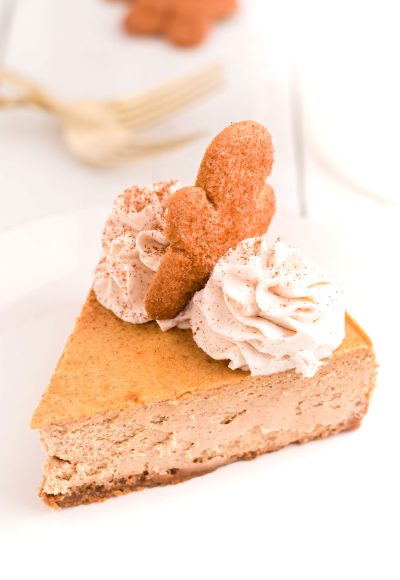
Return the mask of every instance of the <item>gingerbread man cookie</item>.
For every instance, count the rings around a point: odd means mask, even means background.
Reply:
[[[163,35],[174,44],[184,46],[193,46],[202,42],[214,22],[230,15],[236,8],[236,0],[132,0],[132,7],[125,18],[124,27],[127,32],[136,34],[153,35]]]
[[[166,217],[166,233],[169,245],[146,295],[145,308],[152,319],[167,319],[175,317],[186,305],[197,290],[203,287],[217,260],[244,239],[264,234],[275,212],[275,199],[273,190],[264,183],[271,170],[273,159],[273,151],[270,133],[262,126],[249,120],[231,125],[216,136],[207,149],[199,170],[195,186],[180,189],[169,200]]]

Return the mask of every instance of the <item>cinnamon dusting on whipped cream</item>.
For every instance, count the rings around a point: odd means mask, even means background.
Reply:
[[[299,250],[290,247],[278,239],[269,249],[264,238],[251,238],[240,243],[235,250],[230,250],[217,263],[204,289],[196,294],[187,308],[173,320],[159,322],[162,329],[166,330],[175,326],[192,329],[194,339],[198,346],[213,358],[219,360],[229,360],[229,368],[249,370],[252,375],[266,375],[294,368],[305,377],[312,377],[321,365],[321,359],[330,356],[343,340],[345,332],[345,314],[341,292],[324,272],[305,258]]]
[[[126,190],[116,198],[110,215],[106,223],[102,238],[103,254],[96,269],[93,288],[99,302],[124,321],[135,323],[144,323],[151,320],[143,306],[147,290],[157,270],[168,243],[164,233],[165,223],[165,213],[169,199],[178,188],[178,181],[172,180],[167,182],[160,182],[144,188],[134,187]]]

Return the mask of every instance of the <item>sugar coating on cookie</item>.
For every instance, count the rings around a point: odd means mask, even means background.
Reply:
[[[195,186],[180,189],[169,200],[166,216],[166,233],[169,245],[158,270],[147,292],[145,306],[150,317],[156,319],[167,319],[175,317],[186,305],[197,290],[204,286],[217,260],[241,241],[247,238],[263,235],[267,229],[275,211],[275,199],[273,191],[265,182],[271,170],[273,159],[272,141],[269,132],[261,125],[251,120],[230,125],[216,136],[207,149],[199,170]]]

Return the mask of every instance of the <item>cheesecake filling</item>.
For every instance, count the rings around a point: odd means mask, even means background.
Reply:
[[[264,237],[243,240],[235,250],[230,250],[217,263],[204,289],[198,292],[184,311],[173,320],[159,322],[162,329],[167,330],[175,326],[182,328],[191,327],[196,344],[215,360],[229,360],[229,368],[249,370],[253,376],[268,375],[293,368],[305,377],[313,377],[322,364],[321,359],[330,356],[343,340],[345,333],[345,312],[341,292],[326,273],[304,257],[298,249],[289,246],[279,239],[269,248]]]
[[[139,405],[127,411],[111,413],[81,422],[47,426],[41,430],[41,437],[49,457],[44,472],[43,493],[48,495],[73,494],[88,486],[113,486],[124,480],[143,485],[149,482],[162,483],[203,473],[235,460],[274,450],[294,442],[303,442],[357,426],[367,409],[369,396],[374,383],[375,362],[369,350],[361,349],[355,357],[348,353],[338,358],[334,365],[327,365],[313,378],[294,377],[292,372],[275,375],[273,379],[249,376],[238,383],[180,397],[174,400]]]
[[[122,320],[132,323],[144,323],[151,320],[144,306],[145,296],[168,244],[164,231],[165,227],[165,213],[169,199],[178,188],[178,182],[173,180],[167,182],[159,182],[145,188],[134,187],[126,190],[116,198],[110,215],[106,223],[102,237],[103,254],[95,271],[93,288],[99,302]]]

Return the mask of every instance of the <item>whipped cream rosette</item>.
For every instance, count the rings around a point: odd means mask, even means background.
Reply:
[[[176,326],[186,328],[190,324],[196,344],[214,359],[227,359],[231,369],[250,370],[252,375],[267,375],[293,368],[306,377],[312,377],[321,365],[321,359],[330,356],[344,338],[345,314],[341,292],[323,271],[304,257],[298,249],[292,248],[279,239],[269,248],[264,238],[251,238],[242,242],[218,261],[204,289],[196,294],[188,307],[176,319],[159,323],[163,330]]]
[[[144,323],[151,320],[144,307],[144,301],[149,286],[159,265],[168,243],[164,232],[166,207],[171,196],[177,189],[179,184],[175,181],[157,183],[145,188],[130,188],[116,198],[102,236],[103,254],[96,269],[93,288],[97,298],[102,305],[111,310],[122,320],[133,323]]]

